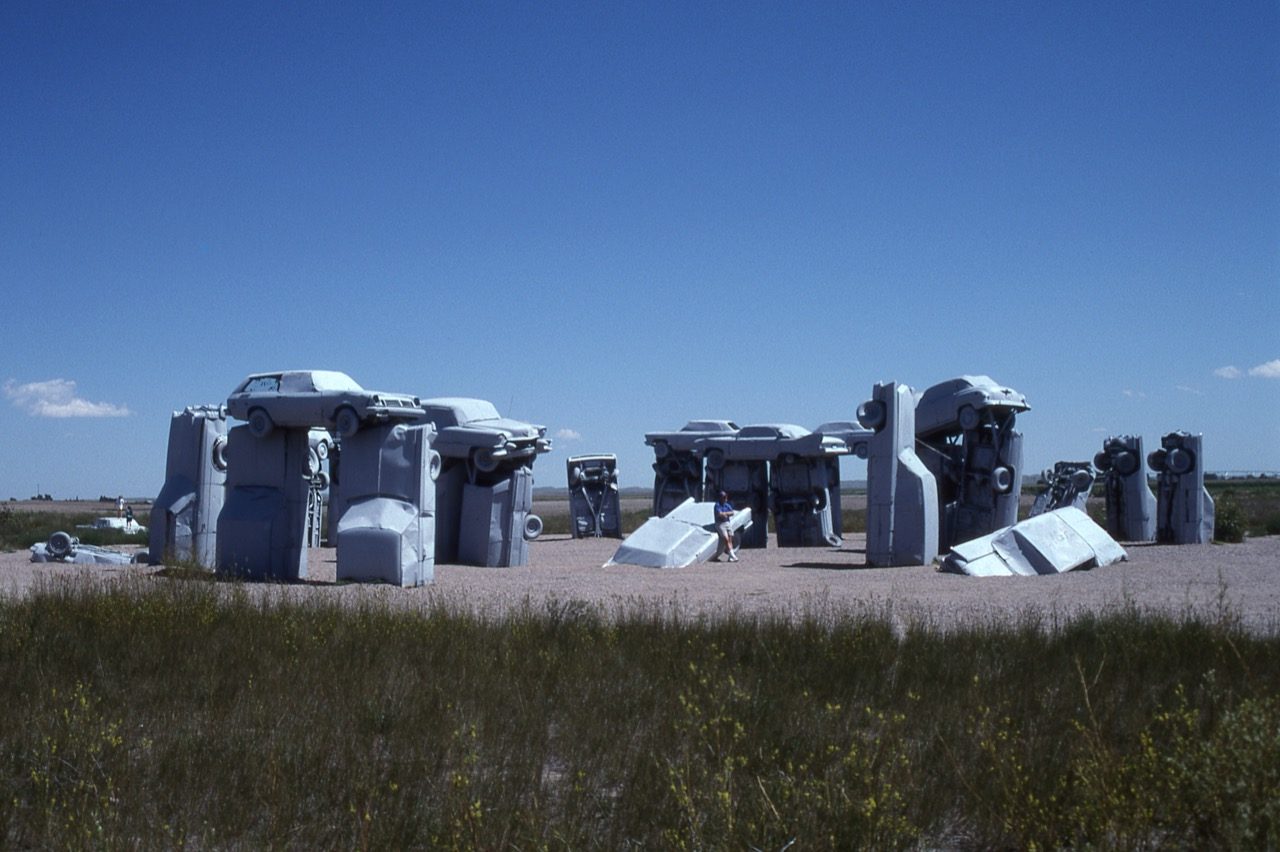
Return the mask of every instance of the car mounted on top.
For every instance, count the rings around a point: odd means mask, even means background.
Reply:
[[[420,407],[426,419],[435,425],[438,433],[433,447],[445,458],[466,459],[476,472],[492,473],[501,466],[516,466],[520,463],[531,464],[534,457],[551,449],[551,441],[545,437],[547,427],[500,416],[494,404],[482,399],[455,397],[442,397],[423,400]]]
[[[345,373],[325,370],[294,370],[251,374],[227,398],[227,412],[231,417],[247,421],[251,433],[256,437],[265,437],[277,427],[288,428],[327,427],[342,437],[352,437],[365,424],[397,418],[410,419],[421,418],[421,401],[415,396],[365,390]]]

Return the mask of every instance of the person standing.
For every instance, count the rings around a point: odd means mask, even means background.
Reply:
[[[738,559],[733,544],[733,532],[729,526],[735,511],[726,491],[720,490],[717,501],[714,505],[716,531],[719,538],[717,552],[712,561],[719,561],[720,552],[728,553],[728,561],[737,563]]]

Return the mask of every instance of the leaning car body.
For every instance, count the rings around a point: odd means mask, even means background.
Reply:
[[[490,402],[480,399],[457,397],[444,397],[422,400],[419,413],[436,426],[437,434],[433,447],[445,458],[471,458],[482,470],[499,462],[528,458],[551,449],[551,441],[545,438],[546,427],[502,417]]]
[[[995,417],[1030,410],[1025,396],[1010,388],[1002,386],[986,375],[964,375],[933,385],[920,394],[916,402],[915,421],[917,437],[926,438],[939,434],[957,433],[977,427],[985,411]]]
[[[324,426],[339,427],[339,431],[353,433],[355,428],[340,429],[343,410],[348,408],[354,415],[356,429],[360,423],[397,417],[411,418],[420,414],[420,401],[414,396],[366,390],[343,372],[320,370],[298,370],[258,373],[248,376],[227,399],[227,414],[238,419],[248,420],[257,433],[265,434],[273,426],[292,428]],[[253,415],[255,411],[262,412],[270,419],[265,425]]]

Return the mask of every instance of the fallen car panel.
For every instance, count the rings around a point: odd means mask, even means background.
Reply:
[[[625,564],[656,568],[682,568],[697,562],[706,562],[717,550],[718,536],[715,530],[715,504],[688,499],[663,517],[651,517],[622,542],[613,556],[605,565]],[[753,521],[750,508],[736,511],[730,521],[731,531],[737,533],[750,527]]]
[[[981,537],[954,546],[939,570],[973,576],[1028,576],[1061,573],[1079,568],[1099,567],[1128,559],[1125,550],[1084,512],[1073,507],[1066,507],[1039,515]]]

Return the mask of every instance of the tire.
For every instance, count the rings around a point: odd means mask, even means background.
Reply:
[[[499,465],[499,460],[494,454],[492,449],[483,448],[475,450],[472,454],[472,461],[475,468],[480,472],[489,473],[497,469]]]
[[[1115,470],[1123,476],[1127,476],[1137,471],[1140,466],[1140,462],[1137,456],[1131,451],[1126,450],[1116,454],[1112,460]]]
[[[1111,456],[1105,451],[1101,451],[1094,455],[1093,461],[1094,467],[1101,472],[1107,472],[1111,467]]]
[[[575,465],[569,469],[568,480],[570,489],[574,489],[578,487],[582,477],[581,466]]]
[[[274,423],[269,415],[264,409],[258,408],[253,408],[248,413],[248,427],[251,434],[256,438],[264,438],[270,434],[274,429]]]
[[[227,439],[225,435],[218,435],[214,440],[211,449],[211,462],[214,469],[220,472],[225,472],[228,466],[226,453]]]
[[[1074,473],[1071,480],[1075,488],[1082,492],[1086,489],[1091,487],[1093,482],[1094,477],[1087,471],[1080,470]]]
[[[323,461],[328,458],[330,448],[327,440],[321,440],[316,442],[314,449],[318,458]]]
[[[653,445],[654,454],[656,459],[661,460],[667,457],[671,451],[669,444],[664,441],[658,441]]]
[[[427,466],[427,470],[428,476],[431,481],[437,481],[442,468],[442,457],[437,451],[431,450]]]
[[[61,559],[69,556],[74,553],[76,540],[69,534],[63,531],[57,531],[51,535],[46,544],[46,552],[57,559]]]
[[[858,441],[853,447],[853,454],[859,459],[864,460],[868,457],[869,451],[867,441]]]
[[[334,417],[335,430],[341,438],[347,439],[351,438],[359,431],[361,424],[360,418],[351,406],[344,405],[337,410]]]
[[[1189,472],[1194,468],[1195,462],[1194,454],[1187,450],[1182,448],[1174,448],[1167,453],[1166,460],[1166,464],[1169,471],[1176,475],[1183,475]]]
[[[328,472],[321,471],[313,475],[312,482],[315,487],[322,491],[329,488],[330,484],[330,478]]]
[[[542,519],[533,513],[526,516],[523,531],[523,536],[526,541],[533,541],[541,535],[544,527]]]
[[[883,402],[876,400],[868,400],[859,406],[857,412],[857,419],[860,425],[869,430],[878,431],[883,427],[886,419],[886,407]]]
[[[719,470],[723,468],[725,464],[725,458],[723,450],[716,448],[712,448],[706,452],[705,456],[707,467],[712,470]]]
[[[307,455],[306,470],[304,474],[306,478],[311,478],[321,471],[321,461],[318,454],[314,448],[309,448]]]
[[[1159,449],[1152,452],[1148,455],[1148,464],[1152,471],[1159,473],[1164,471],[1166,466],[1166,459],[1167,451],[1163,449]]]
[[[790,465],[795,464],[797,460],[797,456],[792,453],[785,453],[782,458],[782,463],[786,465]]]
[[[1007,467],[1001,466],[995,468],[992,472],[991,479],[993,490],[1002,494],[1007,493],[1013,488],[1013,473],[1011,469]]]
[[[981,421],[979,414],[972,406],[965,405],[958,411],[958,421],[961,428],[967,431],[977,428]]]

